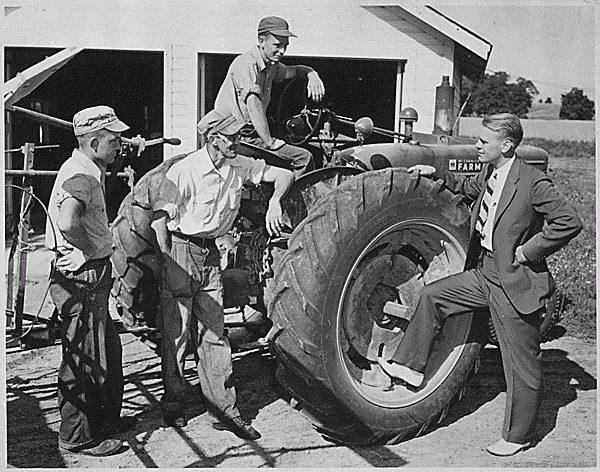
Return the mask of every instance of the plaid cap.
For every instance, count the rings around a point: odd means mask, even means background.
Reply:
[[[232,115],[227,113],[219,112],[212,110],[203,117],[198,124],[197,127],[199,133],[207,137],[211,136],[219,132],[228,135],[233,135],[240,131],[240,129],[246,124],[239,121]]]
[[[75,136],[81,136],[94,131],[102,129],[106,129],[113,132],[124,132],[130,127],[118,119],[113,109],[107,106],[95,106],[80,111],[73,116],[73,125]]]
[[[275,16],[272,16],[261,19],[258,26],[258,34],[266,33],[270,33],[274,35],[290,37],[298,37],[289,30],[289,26],[287,22],[283,19]]]

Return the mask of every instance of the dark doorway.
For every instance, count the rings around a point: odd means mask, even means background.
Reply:
[[[287,56],[281,61],[287,65],[305,64],[312,67],[318,72],[326,86],[325,106],[339,115],[355,120],[364,116],[370,116],[377,127],[394,130],[397,70],[399,61],[386,60],[320,58],[311,58],[292,56]],[[224,54],[205,54],[204,58],[206,79],[205,97],[198,97],[205,100],[207,112],[213,108],[215,99],[229,67],[236,55]],[[284,97],[289,101],[285,106],[299,112],[305,103],[300,89],[293,87],[299,93],[290,93],[290,97]],[[276,115],[275,111],[286,82],[274,86],[268,113],[272,119]],[[386,142],[392,139],[377,136],[373,136],[373,141]],[[353,135],[351,128],[339,131]]]
[[[163,136],[163,52],[96,50],[88,49],[79,53],[29,95],[15,105],[35,110],[70,122],[77,111],[94,105],[107,105],[113,108],[120,119],[129,125],[130,129],[122,134],[128,138],[139,134],[146,139]],[[59,144],[61,148],[35,152],[35,170],[57,170],[78,144],[71,131],[53,126],[42,125],[8,112],[7,135],[7,146],[13,148],[21,147],[26,141],[38,144]],[[29,48],[11,47],[5,49],[5,64],[6,80],[60,50],[51,48]],[[140,158],[123,163],[133,167],[137,178],[161,162],[163,158],[162,146],[157,146],[147,149]],[[128,191],[125,181],[119,178],[108,200],[108,214],[112,218]],[[34,177],[34,193],[47,203],[54,181],[52,177]],[[22,154],[13,154],[12,168],[22,168]]]

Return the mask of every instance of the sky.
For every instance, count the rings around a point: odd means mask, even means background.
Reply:
[[[595,54],[596,32],[595,26],[596,14],[594,4],[590,1],[573,1],[569,6],[558,4],[538,6],[526,6],[522,4],[500,5],[491,2],[456,5],[442,4],[431,2],[432,6],[439,11],[493,44],[493,47],[488,65],[488,73],[495,71],[506,71],[514,81],[519,77],[524,77],[532,81],[540,92],[535,101],[550,97],[554,103],[560,103],[560,95],[569,92],[573,86],[583,90],[590,100],[596,100],[595,91]]]

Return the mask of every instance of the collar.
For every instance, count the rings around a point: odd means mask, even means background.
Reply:
[[[71,157],[76,161],[86,168],[87,171],[100,182],[102,182],[102,176],[104,172],[87,156],[78,149],[74,149]]]
[[[248,52],[252,55],[259,66],[260,70],[262,71],[267,68],[267,66],[264,61],[260,52],[258,45],[256,45]]]
[[[491,174],[497,173],[495,174],[499,177],[502,175],[507,175],[512,167],[515,160],[515,156],[513,154],[513,157],[508,160],[503,166],[498,169],[494,169],[493,173]]]
[[[194,158],[199,162],[199,170],[202,175],[206,175],[213,171],[220,173],[216,168],[208,152],[206,145],[205,146],[191,154],[196,156]],[[224,164],[221,168],[221,171],[230,167],[239,167],[243,165],[238,157],[226,160]]]

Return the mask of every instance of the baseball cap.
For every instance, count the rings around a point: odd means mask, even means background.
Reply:
[[[245,123],[238,121],[232,114],[212,110],[203,117],[198,124],[197,127],[199,133],[208,137],[219,132],[228,135],[233,135],[240,131]]]
[[[75,135],[79,136],[102,129],[106,129],[113,132],[123,132],[130,127],[118,119],[113,109],[107,106],[96,106],[84,109],[75,114],[73,118],[73,126]]]
[[[266,33],[270,33],[274,35],[290,37],[298,37],[289,30],[289,26],[287,22],[283,19],[279,17],[274,16],[270,16],[262,19],[259,23],[258,28],[258,34]]]

